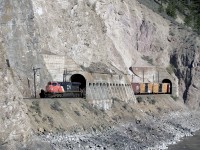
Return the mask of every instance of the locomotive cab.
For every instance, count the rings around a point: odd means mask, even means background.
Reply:
[[[80,88],[81,83],[77,82],[58,82],[60,85],[61,86],[63,87],[64,91],[80,91],[79,86]]]
[[[47,86],[46,87],[46,92],[49,93],[63,93],[64,91],[60,84],[57,82],[48,82]]]
[[[43,90],[42,88],[40,95],[41,98],[56,97],[81,97],[82,93],[81,94],[80,87],[81,83],[77,82],[57,82],[51,81],[53,82],[48,82],[46,86],[46,90]]]

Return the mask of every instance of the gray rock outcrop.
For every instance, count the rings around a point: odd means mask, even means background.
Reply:
[[[47,81],[54,79],[54,75],[48,68],[44,55],[52,55],[58,56],[62,56],[63,60],[57,61],[49,59],[49,65],[53,65],[62,67],[52,72],[61,73],[65,66],[64,59],[71,59],[75,64],[81,68],[89,68],[93,70],[99,70],[95,67],[100,67],[100,71],[113,72],[121,74],[128,74],[129,67],[134,66],[161,66],[166,69],[171,63],[174,67],[174,74],[179,78],[180,92],[180,97],[192,108],[199,109],[199,90],[200,86],[199,77],[199,68],[200,64],[199,59],[199,50],[200,42],[199,37],[191,31],[176,25],[165,19],[153,11],[149,9],[135,0],[42,0],[28,0],[24,1],[8,0],[0,0],[0,21],[1,25],[0,36],[0,51],[1,55],[0,72],[1,83],[0,100],[0,113],[1,111],[0,126],[1,130],[0,137],[1,146],[10,141],[25,141],[29,135],[31,126],[28,118],[26,114],[26,106],[22,103],[22,98],[34,96],[33,79],[33,67],[41,68],[37,73],[36,77],[38,93],[40,88],[43,88]],[[152,59],[151,64],[142,56],[147,56]]]

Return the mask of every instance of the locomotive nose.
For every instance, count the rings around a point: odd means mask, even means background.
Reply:
[[[47,89],[46,87],[47,92],[53,92],[54,90],[52,86],[47,86]]]

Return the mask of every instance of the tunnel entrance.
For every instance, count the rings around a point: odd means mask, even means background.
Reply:
[[[168,88],[167,86],[167,90],[168,92],[166,93],[171,94],[172,94],[172,83],[169,79],[165,79],[161,82],[164,83],[169,83]]]
[[[80,88],[81,89],[86,91],[86,80],[84,76],[80,74],[75,74],[71,76],[71,82],[80,82],[81,83]]]

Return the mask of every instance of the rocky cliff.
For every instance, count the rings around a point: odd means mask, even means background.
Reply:
[[[0,93],[1,97],[0,102],[0,129],[1,127],[0,136],[0,149],[6,148],[5,149],[9,147],[15,148],[17,142],[26,142],[31,132],[31,128],[29,120],[27,113],[27,108],[25,104],[22,100],[23,96],[22,97],[22,93],[19,92],[19,84],[18,78],[14,78],[17,76],[7,65],[6,60],[5,62],[6,54],[6,49],[4,49],[4,43],[2,40],[2,36],[0,39],[0,49],[1,47],[0,55],[1,53],[0,60],[1,61],[0,68],[0,80],[1,80],[0,84],[1,88]]]
[[[173,65],[175,73],[179,80],[179,90],[181,94],[180,96],[183,98],[184,102],[194,109],[198,109],[199,107],[199,87],[200,89],[199,81],[199,64],[200,40],[198,36],[194,33],[190,31],[185,30],[181,27],[176,27],[172,26],[171,31],[171,39],[169,39],[169,40],[173,46],[172,47],[173,52],[172,50],[170,57],[170,63]]]
[[[161,66],[168,69],[171,63],[172,69],[179,80],[180,90],[180,96],[191,108],[199,109],[199,103],[198,99],[200,86],[199,81],[199,37],[191,31],[173,23],[159,15],[152,10],[135,0],[80,0],[33,0],[20,1],[14,0],[0,0],[0,18],[1,28],[0,32],[1,72],[1,111],[1,134],[8,139],[12,139],[21,134],[26,137],[30,127],[25,106],[21,101],[22,97],[28,97],[33,96],[34,92],[33,87],[33,67],[37,67],[41,68],[37,73],[37,87],[43,87],[47,81],[53,79],[51,72],[47,67],[44,59],[44,55],[54,55],[72,59],[75,64],[81,68],[90,68],[90,71],[96,70],[97,67],[102,68],[108,68],[107,73],[127,74],[130,66]],[[9,141],[4,138],[0,141]],[[55,62],[51,60],[52,66]]]
[[[146,66],[151,65],[141,58],[141,56],[146,55],[153,56],[153,63],[158,66],[161,65],[165,67],[169,64],[169,57],[168,53],[171,48],[167,39],[169,35],[169,22],[136,1],[114,1],[109,1],[42,1],[28,1],[21,3],[10,1],[2,1],[1,18],[1,24],[3,40],[4,41],[7,55],[6,56],[10,63],[12,69],[15,70],[22,80],[24,87],[22,91],[26,91],[27,87],[27,78],[32,80],[32,67],[41,67],[39,84],[43,85],[47,81],[44,81],[44,77],[52,78],[45,69],[44,61],[42,56],[45,54],[51,54],[60,55],[72,58],[78,65],[85,67],[89,67],[96,63],[103,62],[104,67],[110,68],[114,70],[118,73],[127,73],[130,66]]]

